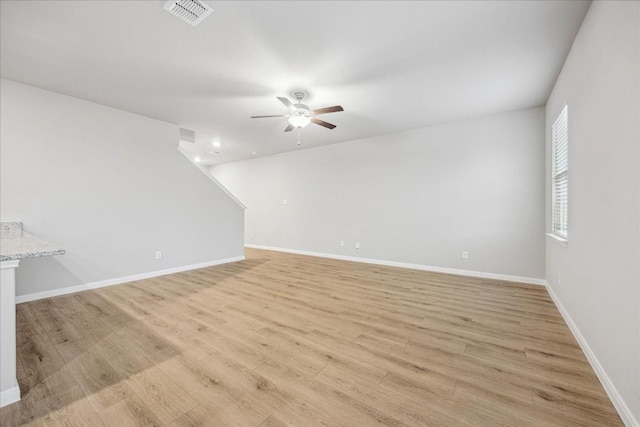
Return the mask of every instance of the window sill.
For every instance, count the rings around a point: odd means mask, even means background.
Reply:
[[[568,245],[568,240],[561,237],[555,234],[551,233],[546,233],[546,236],[550,238],[556,242],[560,245],[564,247],[567,247]]]

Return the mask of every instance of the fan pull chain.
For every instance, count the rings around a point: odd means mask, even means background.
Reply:
[[[300,129],[302,128],[298,127],[297,130],[297,145],[301,145],[300,136]]]

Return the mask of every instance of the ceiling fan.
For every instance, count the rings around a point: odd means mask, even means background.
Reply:
[[[337,126],[322,120],[315,117],[318,115],[343,111],[343,109],[340,105],[312,110],[306,105],[300,102],[308,95],[302,91],[294,91],[291,95],[296,101],[296,103],[291,102],[288,98],[282,97],[277,97],[289,110],[289,114],[277,115],[251,116],[251,118],[287,117],[289,122],[284,131],[287,132],[291,131],[295,128],[303,128],[311,122],[332,130]]]

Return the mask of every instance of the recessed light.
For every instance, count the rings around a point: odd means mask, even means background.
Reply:
[[[196,163],[200,163],[201,159],[199,156],[196,156],[195,155],[194,160]]]
[[[252,151],[251,153],[252,155],[256,155],[258,153],[256,151]]]
[[[214,148],[215,147],[217,148],[221,147],[221,142],[217,140],[214,140],[212,144]]]

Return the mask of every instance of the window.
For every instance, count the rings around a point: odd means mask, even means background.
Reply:
[[[552,234],[564,240],[568,240],[568,135],[567,106],[565,106],[552,126],[552,230]]]

